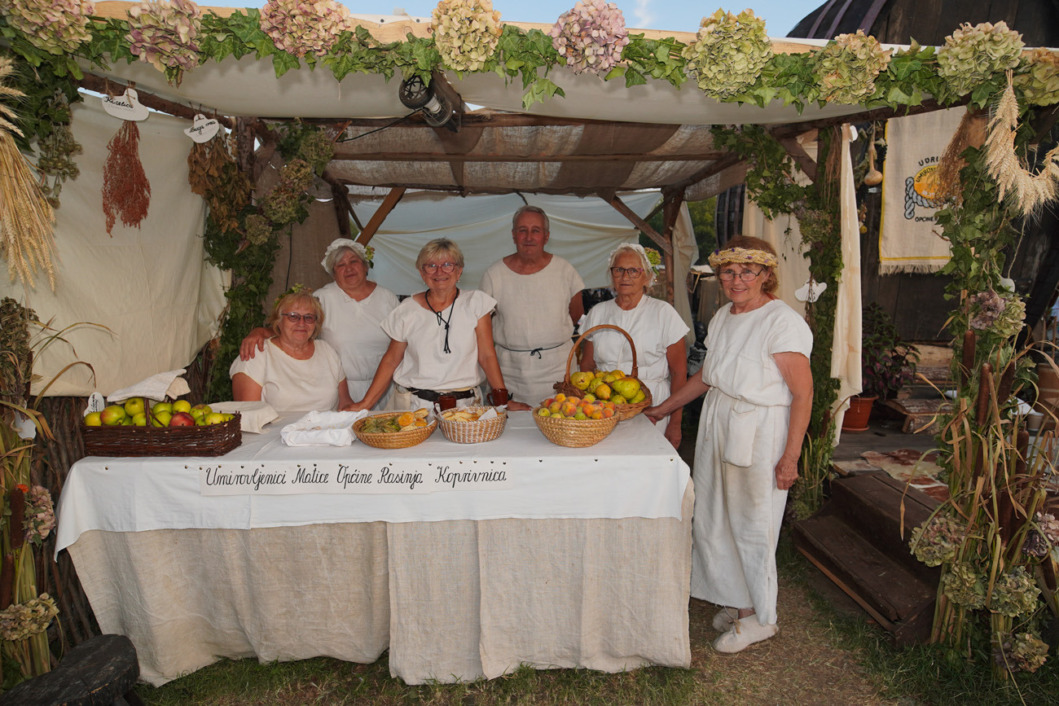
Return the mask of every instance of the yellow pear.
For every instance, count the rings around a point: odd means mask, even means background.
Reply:
[[[571,382],[577,389],[584,390],[588,389],[589,385],[593,378],[592,374],[588,372],[583,372],[579,371],[572,374],[571,377]]]

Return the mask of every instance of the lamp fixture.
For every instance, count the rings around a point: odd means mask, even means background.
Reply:
[[[432,87],[424,83],[419,75],[414,75],[402,81],[399,91],[399,98],[403,105],[410,109],[422,112],[427,123],[435,127],[442,127],[451,120],[453,112],[453,105],[444,94],[434,91]]]

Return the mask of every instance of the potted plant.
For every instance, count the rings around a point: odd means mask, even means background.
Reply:
[[[850,407],[843,421],[843,431],[862,431],[867,429],[867,423],[875,399],[890,399],[914,377],[919,356],[917,347],[901,340],[891,317],[878,303],[872,303],[863,309],[862,330],[862,393],[850,399]]]

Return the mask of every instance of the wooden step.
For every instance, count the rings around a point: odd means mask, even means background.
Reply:
[[[793,535],[796,548],[875,619],[878,623],[892,634],[897,645],[909,645],[924,641],[929,637],[937,588],[937,568],[933,583],[928,582],[882,551],[840,516],[831,514],[818,516],[793,524]]]
[[[132,690],[139,676],[139,668],[135,648],[127,637],[120,635],[100,635],[72,648],[52,671],[23,682],[0,696],[0,705],[5,706],[77,704],[81,706],[109,706],[113,704],[143,704]]]

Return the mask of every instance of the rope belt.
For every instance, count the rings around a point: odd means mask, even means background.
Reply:
[[[550,350],[564,346],[568,342],[564,341],[564,342],[551,346],[539,347],[532,349],[516,349],[508,347],[498,343],[494,344],[511,352],[521,352],[528,353],[531,357],[535,355],[538,359],[542,359],[541,351]]]

